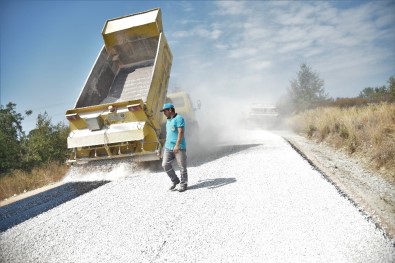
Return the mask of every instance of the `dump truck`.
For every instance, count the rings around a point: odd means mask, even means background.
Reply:
[[[70,133],[67,139],[67,145],[71,152],[68,163],[72,163],[124,157],[132,157],[142,161],[160,160],[164,139],[161,133],[162,114],[160,110],[166,98],[172,62],[172,54],[163,31],[161,10],[157,8],[148,11],[112,19],[106,21],[102,31],[104,44],[84,85],[73,109],[67,110],[66,115],[70,128]]]

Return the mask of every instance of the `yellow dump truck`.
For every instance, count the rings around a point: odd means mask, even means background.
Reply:
[[[67,140],[68,148],[73,150],[68,163],[123,157],[135,157],[141,161],[160,160],[163,141],[160,135],[161,131],[162,114],[160,110],[165,101],[172,62],[172,54],[162,29],[161,9],[160,8],[109,20],[106,20],[102,33],[104,45],[98,56],[73,109],[68,110],[66,114],[70,127],[70,133]]]

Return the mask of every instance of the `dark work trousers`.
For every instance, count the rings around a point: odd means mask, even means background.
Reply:
[[[173,183],[177,183],[179,180],[181,185],[187,185],[188,181],[187,166],[187,159],[186,150],[181,150],[176,154],[171,150],[165,149],[164,152],[163,157],[162,166],[164,170],[170,178]],[[172,163],[176,158],[180,173],[180,181],[178,178],[174,170]]]

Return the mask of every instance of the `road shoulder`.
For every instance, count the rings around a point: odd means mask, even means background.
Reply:
[[[37,189],[32,190],[18,195],[15,195],[6,199],[0,201],[0,207],[7,205],[26,198],[37,194],[54,188],[59,186],[63,184],[63,181],[59,181],[61,182],[56,182]]]
[[[368,171],[362,167],[361,161],[353,158],[322,143],[316,143],[296,134],[289,133],[285,133],[280,135],[290,143],[293,148],[294,148],[330,182],[364,214],[378,227],[382,229],[387,237],[395,242],[395,187],[378,175],[371,171]]]

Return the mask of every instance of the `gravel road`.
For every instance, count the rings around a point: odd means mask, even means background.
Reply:
[[[119,163],[112,172],[103,171],[97,177],[106,181],[112,177],[117,179],[92,191],[20,224],[0,234],[0,262],[7,262],[395,262],[395,248],[390,240],[348,200],[344,197],[314,169],[280,136],[264,131],[251,131],[231,137],[238,138],[238,143],[220,147],[211,147],[206,153],[189,151],[189,190],[183,193],[167,191],[169,180],[161,170]],[[92,173],[82,177],[72,173],[67,180],[90,180],[95,177]],[[241,143],[239,138],[249,138]]]

